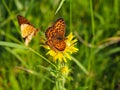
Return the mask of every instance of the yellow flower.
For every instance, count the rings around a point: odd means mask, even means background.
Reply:
[[[61,73],[64,75],[68,75],[69,74],[69,70],[67,66],[65,66],[61,68]]]
[[[68,39],[65,40],[66,46],[66,47],[64,51],[57,51],[59,50],[55,51],[49,48],[46,48],[50,50],[47,52],[47,56],[48,54],[51,55],[53,57],[53,61],[56,61],[57,60],[61,62],[63,61],[66,62],[68,58],[70,61],[71,59],[71,54],[76,52],[79,50],[75,47],[77,40],[78,39],[74,39],[74,37],[72,33],[70,33],[66,38]]]

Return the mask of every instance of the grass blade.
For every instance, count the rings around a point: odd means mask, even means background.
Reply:
[[[56,15],[62,6],[65,0],[62,0],[59,5],[55,13],[55,15]]]

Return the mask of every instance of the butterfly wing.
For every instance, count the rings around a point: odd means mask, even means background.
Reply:
[[[51,40],[47,40],[46,43],[51,49],[55,51],[56,50],[53,45],[53,41]]]
[[[25,44],[28,45],[34,35],[36,35],[37,31],[38,33],[38,29],[37,29],[32,25],[31,25],[27,19],[20,15],[17,16],[17,17],[19,25],[20,25],[21,31],[21,35],[24,39],[25,37]]]
[[[50,27],[46,30],[45,35],[47,39],[51,39],[53,36],[53,35],[55,32],[53,27]]]
[[[65,28],[65,23],[63,19],[61,18],[59,19],[54,23],[52,27],[50,27],[46,30],[45,35],[47,39],[47,40],[46,44],[50,46],[50,48],[54,50],[55,52],[55,48],[56,49],[60,51],[63,51],[65,49],[66,45],[65,41],[64,43]]]
[[[57,40],[50,40],[46,41],[46,43],[52,50],[57,51],[55,50],[63,51],[65,49],[66,45],[67,44],[63,41],[64,40],[60,41],[56,39]]]
[[[58,36],[64,37],[65,33],[65,23],[63,19],[61,18],[57,20],[52,27],[50,27],[46,30],[45,35],[47,39],[52,38],[56,38]]]
[[[63,19],[64,18],[60,18],[55,22],[54,26],[53,26],[56,32],[55,31],[56,35],[55,37],[57,37],[53,39],[53,45],[57,50],[62,51],[65,49],[66,45],[65,41],[64,43],[65,31],[65,23]]]
[[[55,37],[58,37],[56,36],[63,38],[64,38],[65,34],[65,23],[63,19],[64,18],[60,18],[55,22],[54,26],[53,26],[56,32],[55,31],[56,35]]]
[[[28,46],[28,45],[32,39],[34,35],[36,32],[33,32],[25,38],[25,45]]]
[[[27,19],[20,15],[17,16],[17,17],[19,25],[23,24],[27,24],[31,25]]]
[[[62,51],[65,49],[66,45],[67,44],[63,41],[65,40],[61,40],[55,39],[57,40],[53,40],[53,45],[57,50]]]
[[[32,26],[28,24],[23,24],[19,27],[21,27],[21,34],[23,38],[25,38],[31,34],[31,33],[35,32],[36,34],[37,29]]]

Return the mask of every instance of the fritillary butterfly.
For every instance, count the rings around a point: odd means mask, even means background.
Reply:
[[[25,40],[25,44],[27,47],[29,43],[32,39],[34,35],[35,36],[38,31],[38,29],[37,29],[32,25],[31,25],[27,19],[20,15],[17,16],[17,17],[19,25],[20,25],[21,31],[21,35]]]
[[[56,51],[57,50],[62,51],[66,48],[65,37],[65,23],[63,19],[61,18],[60,18],[53,24],[54,25],[50,27],[46,30],[45,35],[47,39],[46,43],[52,50]]]

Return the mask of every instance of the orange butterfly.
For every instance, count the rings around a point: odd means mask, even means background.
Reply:
[[[47,39],[46,43],[52,50],[57,51],[55,50],[64,51],[65,47],[66,49],[65,36],[65,23],[63,19],[61,18],[60,18],[57,20],[56,21],[53,25],[53,26],[48,28],[45,33],[45,35]]]
[[[32,39],[34,35],[35,36],[38,31],[38,29],[37,29],[32,25],[31,25],[27,19],[20,15],[17,16],[17,17],[19,25],[20,25],[21,31],[21,35],[25,40],[25,44],[27,47],[29,43]]]

